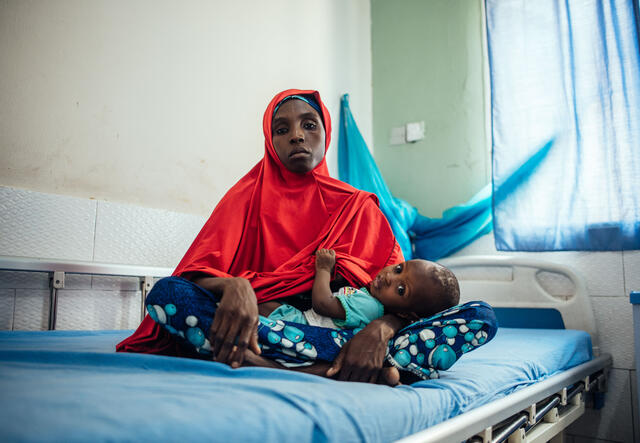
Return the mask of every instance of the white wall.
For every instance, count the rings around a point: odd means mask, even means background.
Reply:
[[[336,172],[337,126],[340,94],[350,93],[351,106],[365,138],[371,142],[371,66],[370,5],[368,0],[305,2],[293,0],[252,1],[84,0],[0,0],[0,185],[50,193],[122,202],[207,216],[225,191],[262,157],[264,148],[261,123],[264,109],[275,93],[289,87],[319,89],[335,121],[329,161],[330,171]]]

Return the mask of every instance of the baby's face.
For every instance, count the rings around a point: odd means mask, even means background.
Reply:
[[[406,313],[415,311],[414,307],[419,305],[424,307],[425,303],[430,303],[430,294],[437,293],[435,286],[436,279],[431,277],[435,267],[434,263],[424,260],[411,260],[395,265],[387,266],[380,271],[370,285],[370,293],[383,304],[388,312],[401,313]]]

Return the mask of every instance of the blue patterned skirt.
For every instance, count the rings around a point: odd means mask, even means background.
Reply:
[[[386,358],[389,363],[402,371],[408,371],[423,379],[436,378],[439,370],[447,370],[463,355],[490,341],[497,331],[497,322],[492,308],[484,302],[474,301],[453,307],[429,318],[417,321],[400,330],[389,343]],[[219,299],[213,294],[188,280],[178,277],[167,277],[157,282],[146,298],[146,308],[153,320],[167,330],[184,346],[204,355],[212,355],[208,337]],[[287,367],[303,366],[312,364],[317,360],[334,361],[344,344],[354,336],[357,330],[325,328],[260,317],[258,328],[258,337],[263,357],[270,358]]]

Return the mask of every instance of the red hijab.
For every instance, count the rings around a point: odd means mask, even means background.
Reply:
[[[175,270],[173,275],[187,278],[194,273],[203,273],[219,277],[244,277],[250,281],[259,303],[311,290],[314,274],[314,252],[320,248],[334,249],[336,253],[336,273],[341,275],[353,286],[360,287],[370,282],[380,269],[403,260],[402,254],[388,222],[378,207],[378,200],[374,194],[358,190],[329,176],[325,158],[311,171],[305,174],[290,172],[281,162],[272,143],[272,121],[275,108],[285,98],[292,95],[313,95],[320,107],[326,135],[325,156],[330,142],[331,126],[330,116],[317,91],[290,89],[275,95],[264,113],[263,126],[265,141],[265,156],[250,171],[233,186],[221,200]],[[118,345],[117,351],[163,353],[176,353],[165,332],[147,316],[135,333]]]

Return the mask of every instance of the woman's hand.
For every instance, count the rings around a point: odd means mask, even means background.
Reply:
[[[243,278],[235,277],[222,279],[222,295],[221,300],[216,310],[215,317],[210,329],[209,338],[212,345],[213,360],[230,365],[234,368],[240,367],[244,361],[245,352],[248,348],[256,354],[260,354],[260,349],[258,345],[257,329],[258,323],[258,309],[256,296],[248,280]]]
[[[332,377],[338,374],[337,380],[376,383],[383,367],[389,341],[402,326],[402,321],[393,315],[386,315],[373,321],[346,343],[326,374],[327,377]],[[381,381],[389,383],[398,384],[383,376]]]

